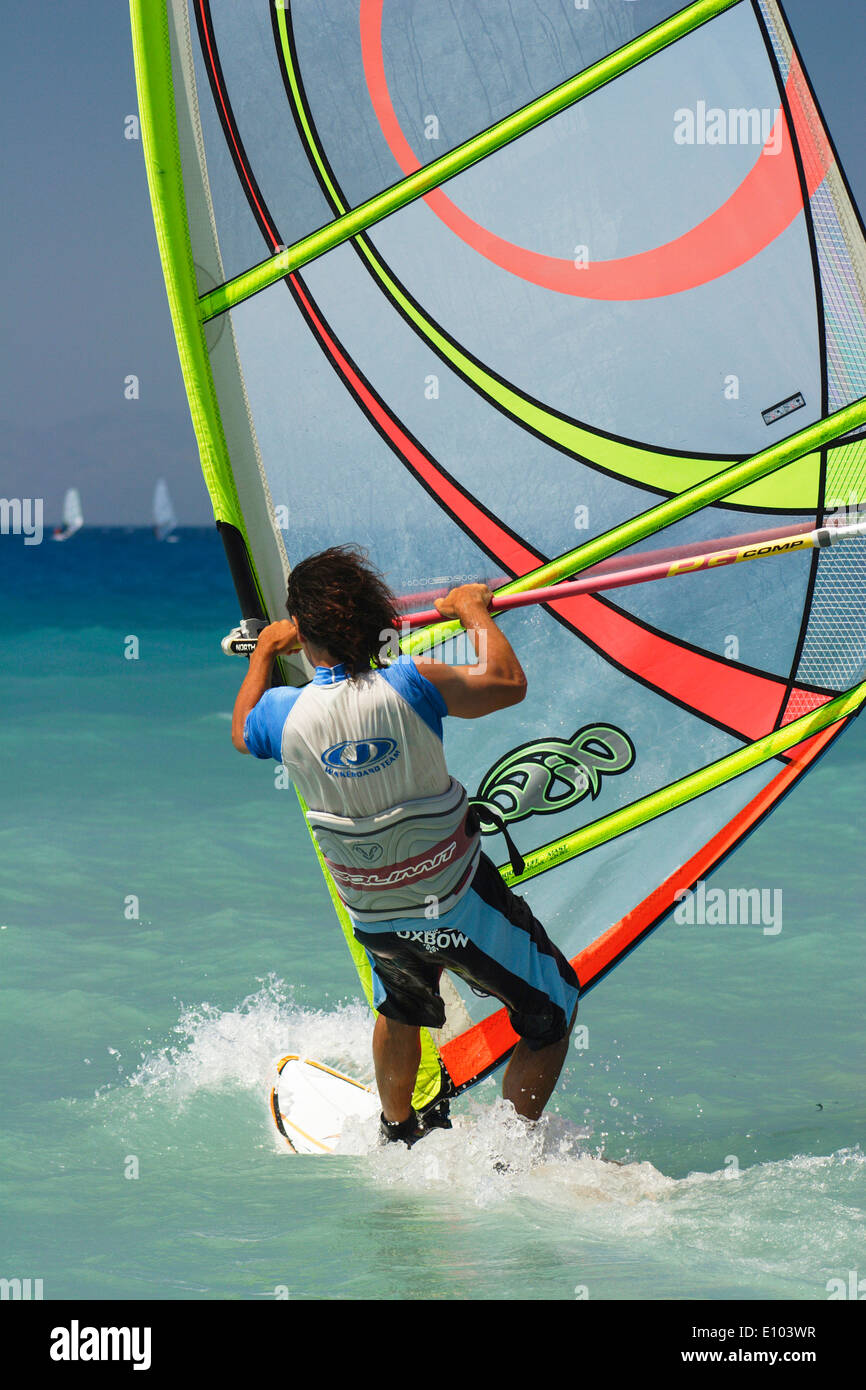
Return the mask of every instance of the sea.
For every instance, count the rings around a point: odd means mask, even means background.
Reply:
[[[90,1302],[457,1301],[617,1304],[827,1303],[866,1298],[866,1156],[864,1152],[864,857],[866,720],[853,725],[769,819],[713,876],[706,889],[780,891],[778,918],[755,924],[665,923],[581,1002],[581,1031],[544,1121],[530,1134],[500,1101],[497,1077],[453,1103],[454,1128],[432,1134],[414,1149],[377,1147],[373,1121],[333,1156],[293,1156],[273,1125],[268,1100],[278,1058],[295,1051],[371,1080],[371,1021],[292,790],[276,786],[273,768],[232,750],[229,717],[246,662],[223,655],[219,641],[240,617],[216,531],[183,528],[176,543],[158,543],[148,529],[85,529],[63,545],[0,536],[0,740],[2,775],[0,954],[1,1278],[30,1282],[43,1300]],[[597,1325],[585,1306],[565,1326],[584,1337]]]

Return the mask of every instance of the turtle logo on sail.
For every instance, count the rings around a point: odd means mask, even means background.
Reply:
[[[472,802],[478,816],[482,833],[493,834],[501,822],[513,823],[534,815],[553,814],[573,806],[589,795],[594,800],[599,793],[603,776],[624,773],[635,761],[635,747],[624,732],[612,726],[597,724],[582,727],[569,739],[551,738],[530,742],[504,755],[485,775]]]

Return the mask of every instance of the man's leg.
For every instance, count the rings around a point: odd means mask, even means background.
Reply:
[[[528,903],[508,888],[492,861],[482,854],[469,892],[455,909],[455,924],[469,941],[445,954],[437,949],[436,959],[477,988],[500,1000],[507,1008],[514,1030],[521,1035],[503,1077],[503,1097],[511,1102],[519,1115],[535,1121],[541,1114],[557,1082],[568,1050],[570,1034],[576,1017],[579,982],[572,967],[532,913]],[[555,1019],[569,1022],[564,1036],[548,1046],[534,1050],[525,1039],[555,1034]]]
[[[379,1014],[374,1028],[373,1052],[377,1086],[385,1119],[392,1123],[406,1121],[411,1113],[411,1102],[421,1058],[420,1028],[401,1023]]]
[[[506,1068],[502,1090],[503,1098],[510,1101],[519,1115],[533,1121],[539,1118],[557,1083],[568,1050],[571,1034],[577,1014],[575,1006],[567,1034],[559,1041],[541,1049],[532,1050],[523,1039],[519,1041]]]

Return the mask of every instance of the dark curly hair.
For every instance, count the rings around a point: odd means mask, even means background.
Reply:
[[[297,623],[303,638],[344,664],[350,675],[355,676],[370,668],[383,666],[383,646],[387,643],[382,633],[397,628],[397,602],[380,573],[368,563],[367,553],[353,544],[333,547],[304,559],[292,569],[288,582],[287,603],[289,614]]]

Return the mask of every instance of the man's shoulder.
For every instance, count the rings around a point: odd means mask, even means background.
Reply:
[[[380,668],[379,673],[397,694],[403,698],[440,739],[442,735],[442,720],[448,712],[445,702],[436,685],[426,677],[425,667],[436,663],[420,663],[410,656],[402,656],[388,667]]]
[[[244,740],[250,753],[259,758],[281,761],[281,747],[283,730],[287,719],[304,688],[289,686],[278,686],[265,691],[246,719],[244,729]]]

